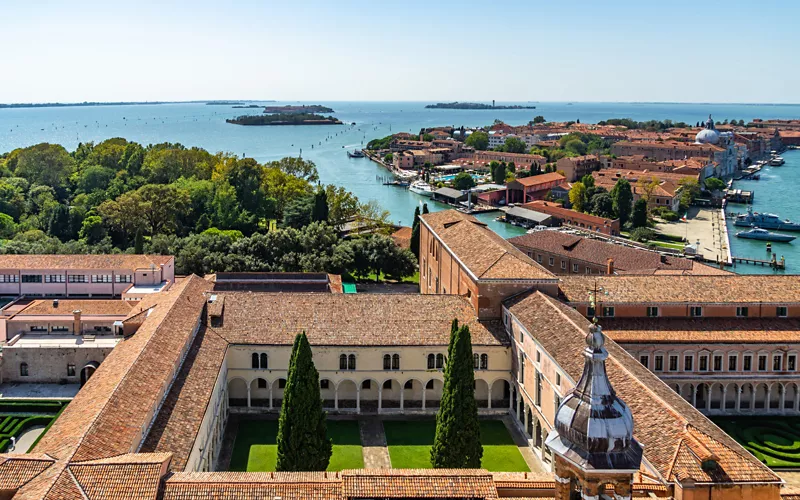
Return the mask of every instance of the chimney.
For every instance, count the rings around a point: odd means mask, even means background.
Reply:
[[[613,275],[614,273],[614,259],[610,257],[607,261],[607,274],[609,275]]]
[[[81,314],[81,310],[77,309],[73,311],[73,335],[79,335],[82,333]]]
[[[52,302],[53,308],[58,308],[59,304],[59,300],[57,299],[53,299],[53,304]]]

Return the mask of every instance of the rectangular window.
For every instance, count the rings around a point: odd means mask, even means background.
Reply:
[[[693,356],[687,354],[684,358],[684,371],[693,371]]]
[[[657,317],[658,315],[658,307],[650,306],[648,307],[647,308],[647,317]]]
[[[690,316],[693,317],[701,317],[702,315],[702,307],[698,306],[692,306],[694,307],[690,307]]]
[[[541,407],[542,385],[542,378],[540,373],[537,369],[535,372],[535,382],[536,386],[535,399],[535,404],[537,407]]]
[[[92,275],[92,283],[112,283],[112,276],[110,275]]]
[[[85,275],[69,275],[68,278],[68,282],[71,283],[86,283],[87,281],[87,276]]]
[[[331,382],[327,379],[324,379],[320,381],[320,389],[325,390],[329,389],[329,382]],[[259,379],[259,381],[261,380],[263,379]]]
[[[750,355],[745,355],[743,358],[743,371],[751,371],[752,369],[752,356]]]
[[[766,371],[767,361],[767,356],[765,355],[759,355],[758,360],[758,371]]]
[[[738,356],[736,355],[729,355],[728,364],[728,371],[737,371],[737,364]]]
[[[677,355],[670,355],[669,358],[669,371],[677,371],[678,369],[678,359],[679,359]]]
[[[560,386],[561,382],[561,376],[558,372],[556,375],[556,386]]]
[[[553,257],[549,257],[549,266],[553,266],[554,264],[554,259]]]
[[[780,306],[776,307],[776,316],[779,317],[787,317],[788,315],[788,308],[785,306]]]
[[[704,355],[699,357],[699,370],[702,371],[708,371],[708,356]]]
[[[537,254],[537,262],[541,264],[542,262],[542,256],[541,254]]]
[[[594,307],[590,306],[588,306],[587,309],[587,317],[594,317],[596,312]]]
[[[795,371],[796,369],[796,355],[792,354],[787,357],[787,370],[790,371]]]
[[[663,356],[661,355],[656,355],[655,358],[655,368],[654,366],[655,371],[663,371]]]
[[[611,307],[603,307],[603,316],[609,318],[614,317],[615,315],[615,309],[612,305]]]
[[[22,283],[42,283],[42,275],[23,274],[22,277]]]
[[[782,371],[782,356],[780,355],[774,355],[773,357],[773,361],[772,370],[775,371]]]
[[[15,283],[19,282],[19,276],[17,275],[0,275],[0,283]]]
[[[64,275],[45,275],[45,282],[48,283],[64,283],[66,280]]]
[[[67,376],[72,377],[76,375],[75,365],[73,364],[68,364],[67,367]]]
[[[716,371],[721,371],[722,369],[722,365],[723,357],[720,355],[715,355],[713,358],[713,370]]]
[[[536,353],[536,361],[537,363],[541,363],[541,352],[537,350]]]
[[[554,403],[556,410],[560,406],[562,398],[556,393],[554,393]]]
[[[741,306],[736,308],[736,316],[739,317],[748,317],[748,307],[744,306]]]
[[[649,366],[649,356],[647,355],[641,355],[640,358],[640,363],[646,368],[650,367]]]
[[[588,265],[585,269],[586,275],[591,274],[591,268],[588,267]]]
[[[562,260],[561,261],[561,268],[562,270],[566,270],[567,266],[566,265],[566,261]]]
[[[579,271],[579,265],[577,264],[573,264],[572,268],[574,273],[578,273]]]
[[[132,281],[132,276],[130,275],[116,275],[114,280],[118,283],[131,283]]]

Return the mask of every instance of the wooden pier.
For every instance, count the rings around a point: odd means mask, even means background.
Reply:
[[[763,267],[767,266],[777,270],[785,270],[786,266],[784,256],[779,261],[774,257],[770,260],[766,260],[744,257],[740,257],[732,256],[731,258],[734,265],[738,263],[742,264],[746,264],[759,265]]]

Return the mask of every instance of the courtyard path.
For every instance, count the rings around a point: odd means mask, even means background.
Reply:
[[[505,415],[502,420],[513,439],[526,463],[532,472],[537,473],[544,473],[549,474],[550,472],[547,467],[540,458],[535,455],[534,451],[529,445],[526,437],[515,423],[513,417]]]
[[[15,448],[7,453],[26,453],[33,444],[36,439],[43,433],[45,426],[34,426],[28,429],[20,435],[16,442]]]
[[[359,427],[362,445],[362,450],[364,462],[364,467],[370,469],[387,469],[391,468],[391,463],[382,421],[376,416],[359,420]]]

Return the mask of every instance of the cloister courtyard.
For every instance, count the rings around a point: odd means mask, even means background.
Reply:
[[[431,468],[430,453],[435,434],[435,420],[431,417],[407,418],[384,418],[370,416],[358,418],[354,417],[332,418],[327,421],[328,433],[333,442],[333,451],[328,470],[333,471],[364,468]],[[245,417],[233,417],[229,422],[225,441],[232,444],[223,453],[221,465],[232,471],[274,471],[277,459],[277,439],[278,423],[276,415],[257,418]],[[528,447],[526,440],[507,418],[481,420],[481,439],[484,450],[482,467],[495,472],[514,472],[541,471],[540,464]]]

